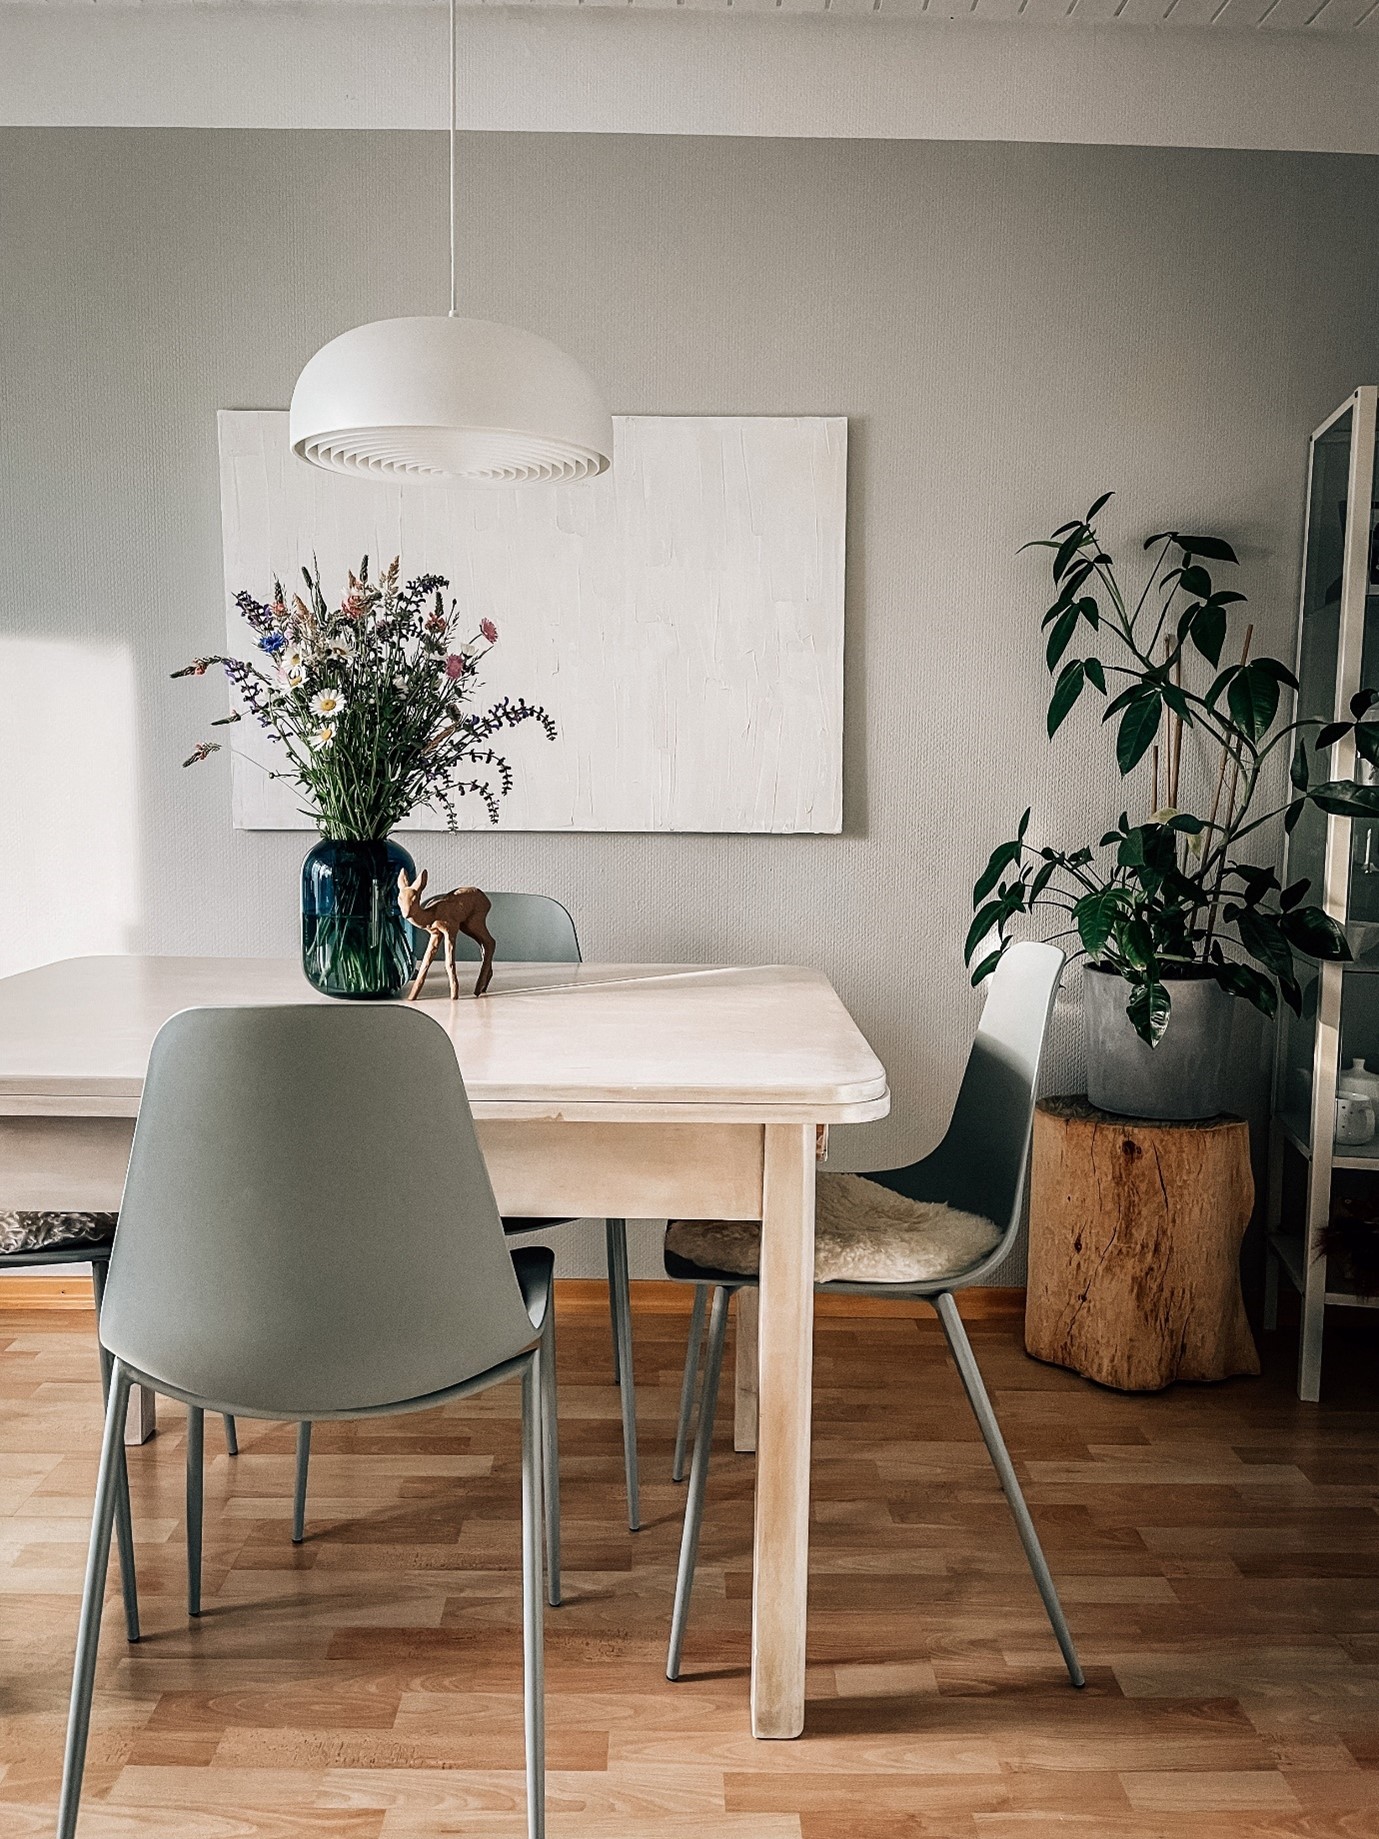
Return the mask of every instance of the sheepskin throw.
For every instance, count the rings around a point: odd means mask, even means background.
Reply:
[[[116,1213],[56,1212],[21,1211],[17,1212],[0,1212],[0,1255],[50,1249],[65,1245],[109,1244],[114,1235],[117,1219]]]
[[[917,1202],[858,1175],[824,1172],[816,1181],[815,1282],[844,1281],[906,1284],[930,1282],[962,1274],[994,1250],[1002,1235],[990,1220],[934,1202]],[[747,1276],[760,1274],[760,1227],[759,1222],[680,1220],[669,1223],[666,1248],[691,1263]]]

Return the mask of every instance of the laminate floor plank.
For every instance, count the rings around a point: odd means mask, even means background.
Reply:
[[[1293,1397],[1291,1331],[1271,1338],[1264,1377],[1137,1397],[1112,1393],[1022,1355],[1018,1317],[976,1318],[970,1327],[1089,1674],[1083,1694],[1069,1688],[1012,1526],[932,1317],[853,1319],[821,1311],[817,1333],[807,1733],[796,1743],[754,1743],[747,1715],[753,1459],[733,1454],[723,1408],[681,1682],[663,1679],[683,1491],[668,1480],[686,1319],[651,1308],[635,1324],[645,1530],[625,1531],[619,1401],[609,1381],[606,1314],[584,1300],[560,1310],[564,1605],[546,1615],[550,1839],[1208,1839],[1379,1839],[1379,1411],[1369,1324],[1329,1337],[1326,1403],[1304,1407]],[[146,1640],[127,1648],[111,1576],[80,1839],[523,1839],[516,1387],[413,1418],[318,1426],[306,1544],[289,1543],[293,1427],[243,1420],[237,1460],[207,1425],[204,1618],[185,1619],[182,1411],[165,1402],[156,1439],[129,1453]],[[101,1416],[89,1314],[0,1311],[0,1835],[50,1835]]]

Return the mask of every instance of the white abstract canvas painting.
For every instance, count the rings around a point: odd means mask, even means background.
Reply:
[[[310,467],[290,454],[284,411],[221,411],[219,425],[225,587],[265,597],[275,576],[293,583],[314,554],[329,598],[366,553],[374,569],[400,554],[405,577],[431,571],[449,577],[466,632],[486,617],[499,627],[499,643],[484,659],[478,701],[509,694],[546,706],[559,728],[553,744],[531,723],[503,738],[516,781],[501,805],[500,828],[520,830],[829,833],[841,830],[846,446],[845,418],[615,417],[615,465],[608,475],[578,484],[497,488],[394,485],[339,476]],[[234,822],[245,829],[311,828],[290,786],[267,776],[274,748],[251,722],[233,730]],[[249,632],[229,607],[229,650],[253,656]],[[459,805],[464,828],[488,827],[484,803],[469,797]],[[441,829],[441,816],[418,811],[404,828]]]

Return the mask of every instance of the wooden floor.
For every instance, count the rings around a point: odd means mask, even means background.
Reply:
[[[1082,1695],[1068,1686],[996,1485],[931,1320],[827,1320],[819,1323],[808,1729],[799,1743],[754,1743],[747,1724],[751,1459],[731,1454],[725,1400],[683,1683],[661,1675],[682,1495],[667,1479],[684,1322],[646,1313],[636,1323],[646,1530],[624,1530],[616,1392],[609,1382],[606,1319],[584,1308],[563,1314],[560,1347],[567,1605],[548,1616],[549,1809],[552,1839],[974,1839],[1071,1834],[1124,1839],[1379,1835],[1379,1412],[1369,1347],[1343,1348],[1322,1409],[1295,1402],[1284,1335],[1264,1378],[1132,1399],[1027,1361],[1012,1319],[973,1328],[1090,1679]],[[128,1650],[115,1599],[106,1615],[82,1839],[325,1839],[522,1834],[516,1387],[424,1416],[318,1429],[309,1543],[289,1545],[290,1431],[246,1422],[235,1462],[208,1421],[207,1616],[190,1626],[182,1612],[182,1418],[168,1405],[156,1440],[130,1454],[147,1639]],[[99,1423],[91,1321],[84,1313],[0,1313],[0,1836],[50,1834]]]

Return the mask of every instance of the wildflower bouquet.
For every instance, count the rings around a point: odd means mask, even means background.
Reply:
[[[442,810],[452,831],[458,828],[457,800],[472,795],[482,799],[494,824],[513,777],[509,763],[488,744],[503,731],[535,719],[553,740],[556,726],[543,708],[504,696],[484,709],[471,706],[480,660],[499,637],[492,621],[483,618],[469,641],[456,645],[457,605],[446,600],[447,578],[428,573],[399,586],[399,559],[371,582],[367,556],[337,607],[327,605],[318,570],[302,569],[306,592],[288,599],[280,581],[266,604],[242,590],[234,598],[256,641],[262,661],[223,656],[199,658],[172,676],[200,676],[219,664],[241,705],[212,726],[236,723],[248,714],[280,745],[288,763],[271,776],[295,781],[306,809],[326,838],[362,842],[380,840],[418,808]],[[183,764],[190,767],[219,750],[219,742],[202,741]]]

